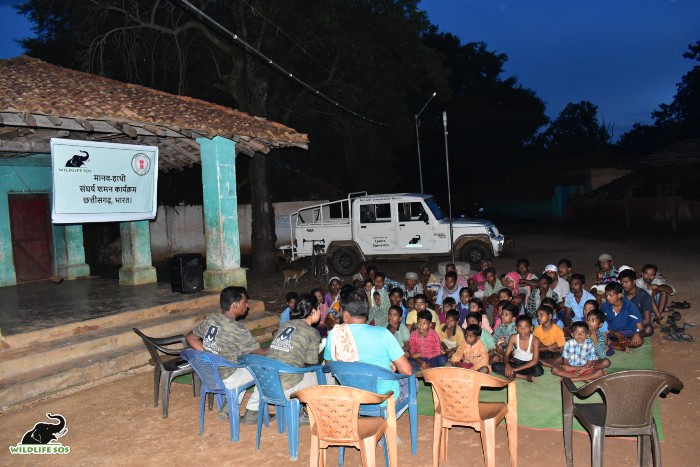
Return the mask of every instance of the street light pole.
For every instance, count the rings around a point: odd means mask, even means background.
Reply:
[[[430,98],[426,102],[422,108],[415,116],[415,124],[417,143],[418,166],[419,170],[420,188],[420,193],[423,194],[424,192],[422,176],[421,150],[420,146],[419,127],[419,118],[430,102],[436,95],[435,91]]]
[[[446,111],[443,111],[443,117],[444,135],[445,147],[446,169],[447,180],[448,200],[449,221],[450,229],[450,248],[452,260],[453,264],[455,261],[453,231],[452,208],[451,199],[450,176],[448,144],[447,117]]]

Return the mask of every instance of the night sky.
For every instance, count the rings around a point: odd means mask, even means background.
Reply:
[[[515,76],[523,86],[534,90],[547,104],[547,115],[554,119],[567,103],[587,100],[599,106],[599,113],[607,124],[614,124],[614,138],[630,129],[634,122],[650,122],[650,114],[659,104],[671,102],[680,78],[697,63],[681,57],[688,45],[700,39],[700,1],[694,0],[502,0],[421,0],[420,6],[427,11],[431,21],[443,31],[455,34],[464,42],[484,41],[490,50],[506,54],[509,58],[505,68],[507,76]],[[21,54],[21,48],[13,40],[32,36],[30,24],[10,7],[18,0],[0,0],[0,58],[9,58]]]

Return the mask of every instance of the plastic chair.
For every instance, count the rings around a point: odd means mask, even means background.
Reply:
[[[239,395],[254,385],[253,381],[231,389],[226,387],[220,374],[219,368],[245,368],[244,365],[234,363],[220,356],[207,352],[190,349],[181,351],[181,356],[190,363],[192,367],[201,380],[200,411],[200,436],[203,435],[205,407],[208,394],[215,394],[218,409],[221,410],[223,403],[227,402],[228,408],[231,442],[239,442],[240,430]]]
[[[258,413],[256,440],[256,450],[259,450],[263,418],[267,417],[268,411],[268,405],[275,405],[283,410],[277,410],[278,433],[288,433],[288,443],[291,460],[297,460],[298,453],[299,413],[300,409],[299,400],[286,398],[280,380],[280,373],[291,374],[302,374],[312,371],[316,372],[318,383],[325,382],[325,378],[322,369],[322,365],[316,365],[305,367],[294,367],[270,358],[258,355],[246,354],[239,357],[239,362],[245,365],[252,374],[259,392],[260,398]]]
[[[189,346],[184,335],[179,335],[160,338],[155,338],[147,336],[135,328],[131,328],[142,339],[144,344],[151,356],[154,364],[154,407],[158,406],[159,389],[160,389],[162,400],[162,417],[167,419],[170,390],[170,386],[173,379],[179,376],[193,373],[191,366],[185,361],[179,358],[162,361],[160,353],[175,356],[180,356],[180,352],[184,349],[188,349]],[[199,395],[199,380],[193,374],[193,392],[195,397]],[[168,347],[163,347],[174,344],[179,344],[182,346],[176,348]]]
[[[395,409],[393,392],[381,395],[358,389],[344,386],[331,385],[308,387],[295,392],[291,396],[306,404],[309,411],[311,433],[310,466],[326,466],[326,449],[331,446],[355,447],[361,451],[362,466],[375,466],[375,447],[380,438],[384,438],[389,453],[390,465],[394,467],[398,465],[398,459]],[[386,408],[389,417],[359,417],[361,404],[379,404],[387,400]]]
[[[362,389],[377,394],[377,382],[408,379],[408,397],[396,401],[396,419],[408,410],[409,416],[411,439],[412,455],[417,455],[418,410],[417,403],[417,381],[414,375],[409,376],[392,372],[375,365],[359,362],[343,362],[333,361],[326,364],[324,371],[329,371],[341,385]],[[387,407],[379,404],[361,406],[360,415],[367,416],[376,416],[387,417]],[[342,450],[340,460],[342,466]]]
[[[589,433],[592,439],[592,449],[591,462],[593,466],[603,466],[604,436],[637,436],[638,465],[647,465],[649,455],[653,450],[654,466],[661,466],[661,456],[657,429],[653,416],[653,407],[658,397],[671,391],[678,392],[683,388],[683,383],[673,374],[656,370],[631,370],[618,372],[604,376],[577,388],[569,378],[562,378],[563,433],[567,466],[573,466],[572,445],[573,420],[575,416]],[[586,398],[598,391],[602,392],[604,403],[576,404],[573,397]]]
[[[505,417],[507,429],[510,463],[513,467],[517,465],[517,398],[515,381],[510,382],[479,372],[456,367],[444,367],[424,370],[419,373],[432,387],[435,411],[434,420],[433,465],[438,466],[440,461],[445,462],[447,457],[448,431],[452,426],[469,426],[481,433],[483,452],[486,466],[490,467],[495,466],[495,428]],[[481,387],[500,388],[507,387],[508,403],[479,401]]]

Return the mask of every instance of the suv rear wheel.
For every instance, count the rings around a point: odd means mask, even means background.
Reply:
[[[359,264],[358,255],[351,249],[341,248],[333,254],[332,262],[334,270],[341,275],[351,275],[355,273]]]

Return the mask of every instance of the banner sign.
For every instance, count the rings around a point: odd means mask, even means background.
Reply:
[[[157,216],[158,147],[51,138],[52,171],[53,177],[52,222],[57,223],[74,223],[150,220]]]

